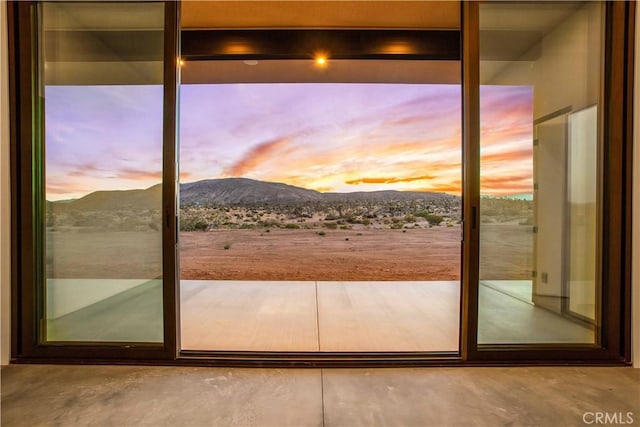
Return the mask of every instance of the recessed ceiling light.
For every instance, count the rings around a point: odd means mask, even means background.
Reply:
[[[327,57],[324,55],[317,55],[314,60],[316,65],[320,67],[323,67],[327,65]]]
[[[244,64],[251,66],[253,66],[258,65],[259,61],[257,60],[243,60]]]

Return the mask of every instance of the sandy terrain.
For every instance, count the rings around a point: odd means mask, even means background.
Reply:
[[[325,236],[317,234],[320,230],[289,229],[253,230],[223,230],[207,232],[184,232],[180,234],[181,263],[181,277],[185,279],[253,280],[457,280],[460,276],[460,226],[402,230],[324,230]],[[47,245],[48,277],[123,278],[160,278],[161,260],[161,235],[156,232],[85,232],[68,230],[64,232],[48,233]],[[517,225],[482,225],[481,279],[526,279],[530,277],[532,244],[531,228]]]
[[[46,233],[46,254],[47,278],[84,278],[149,279],[160,278],[162,274],[162,237],[160,232],[84,232],[79,226],[74,229]]]
[[[438,227],[432,229],[404,230],[326,230],[323,237],[313,230],[272,230],[268,233],[263,230],[230,230],[201,233],[181,233],[181,277],[185,279],[283,280],[456,280],[460,275],[459,253],[460,249],[460,227]],[[225,245],[230,245],[229,249],[224,249]]]

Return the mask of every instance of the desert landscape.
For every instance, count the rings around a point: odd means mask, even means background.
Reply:
[[[250,180],[232,181],[227,179],[188,184],[181,189],[180,234],[180,275],[181,279],[226,280],[370,280],[385,281],[420,280],[459,280],[461,246],[460,197],[438,193],[380,192],[339,194],[320,193],[276,183],[264,183]],[[136,278],[160,278],[162,265],[161,244],[160,186],[147,189],[118,192],[96,192],[74,201],[49,203],[47,213],[47,277]],[[481,279],[529,279],[531,272],[533,238],[531,222],[532,202],[506,199],[483,199],[481,221]]]
[[[238,230],[182,233],[180,239],[180,257],[181,279],[235,280],[330,280],[334,281],[429,280],[458,280],[460,273],[459,253],[460,249],[460,227],[448,228],[440,226],[438,230],[413,230],[406,232],[395,230],[364,230],[360,232],[349,230],[333,230],[321,235],[311,230],[297,230],[277,229],[270,232]]]

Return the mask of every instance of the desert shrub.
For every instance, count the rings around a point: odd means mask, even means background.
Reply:
[[[225,243],[223,247],[226,251],[227,250],[231,248],[231,244],[229,243]]]
[[[276,227],[278,226],[278,222],[271,220],[268,220],[264,221],[259,221],[258,224],[261,227]]]
[[[180,216],[180,231],[205,231],[208,227],[208,223],[204,218],[192,216]]]
[[[51,227],[55,225],[56,221],[55,222],[56,218],[55,215],[51,210],[47,210],[46,213],[46,225],[47,227]]]
[[[429,214],[426,218],[430,225],[439,225],[443,220],[444,222],[444,218],[440,216],[432,214]]]
[[[292,223],[287,223],[284,228],[287,229],[300,229],[300,226],[296,224]]]
[[[416,217],[412,215],[406,215],[404,219],[406,221],[404,222],[412,223],[416,221]]]
[[[325,222],[324,225],[326,228],[331,229],[337,229],[338,225],[336,222]]]
[[[323,231],[318,231],[316,234],[320,236],[324,236],[327,234]]]
[[[94,225],[94,222],[92,218],[88,215],[79,215],[78,217],[74,218],[73,225],[73,226],[78,227],[85,227]]]
[[[420,217],[426,219],[430,214],[430,212],[426,210],[420,210],[422,211],[417,211],[412,214],[416,217]]]

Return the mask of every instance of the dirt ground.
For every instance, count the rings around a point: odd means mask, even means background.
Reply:
[[[327,230],[322,237],[312,230],[272,230],[268,233],[263,230],[234,230],[181,233],[181,279],[276,280],[346,280],[378,281],[397,280],[460,280],[461,228],[457,226],[409,230]],[[494,279],[525,279],[530,277],[531,264],[531,242],[527,241],[526,227],[512,226],[486,226],[482,236],[485,241],[483,249],[486,253],[481,256],[481,271],[484,276]]]
[[[201,233],[181,233],[181,277],[185,279],[283,280],[457,280],[460,275],[459,253],[460,249],[460,227],[439,227],[434,229],[410,230],[365,230],[356,232],[352,230],[326,230],[324,237],[313,230],[290,230],[276,229],[269,232],[254,230],[230,230]]]
[[[395,230],[324,230],[325,235],[319,235],[317,230],[292,229],[248,230],[224,230],[208,232],[181,232],[180,237],[180,270],[182,279],[225,280],[358,280],[364,281],[411,280],[456,280],[460,279],[461,230],[459,226],[423,229]],[[47,277],[86,278],[156,278],[161,276],[161,233],[125,232],[88,232],[68,231],[48,233],[47,246]],[[483,225],[481,236],[481,279],[530,279],[532,245],[533,241],[530,228],[516,225]]]

